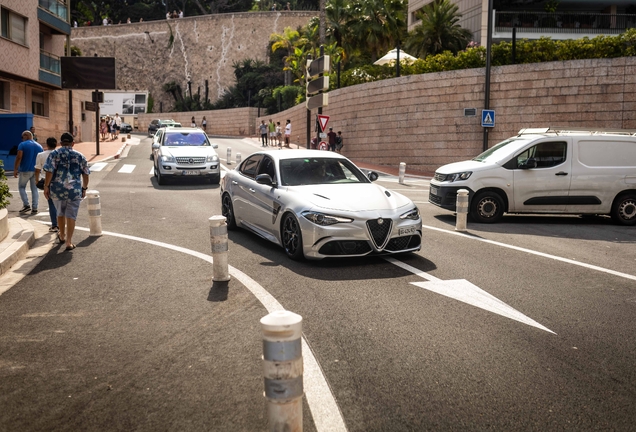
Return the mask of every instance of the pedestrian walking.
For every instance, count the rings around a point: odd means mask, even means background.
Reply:
[[[262,146],[267,146],[267,134],[268,128],[263,119],[261,122],[261,125],[259,125],[259,130],[261,137],[262,142]]]
[[[38,213],[38,205],[39,193],[36,185],[35,172],[35,166],[37,155],[43,151],[42,146],[33,140],[33,134],[29,131],[22,132],[22,142],[18,145],[14,168],[14,177],[19,178],[18,183],[18,188],[20,197],[23,203],[23,207],[18,213],[25,214],[29,212],[34,213]],[[30,185],[32,202],[32,208],[29,204],[28,196],[26,190],[27,182]]]
[[[341,153],[342,148],[344,144],[343,143],[343,139],[341,130],[336,133],[338,134],[336,138],[336,151],[337,153]]]
[[[336,133],[334,132],[332,127],[330,127],[328,132],[327,135],[328,139],[329,151],[334,151],[335,153],[336,147]]]
[[[207,121],[205,116],[203,116],[202,121],[202,126],[203,130],[207,132]]]
[[[106,118],[102,118],[100,121],[100,130],[101,140],[104,141],[105,141],[108,133],[108,126],[106,120]]]
[[[196,123],[194,115],[191,119],[191,127],[194,128],[196,127]]]
[[[280,122],[277,122],[276,127],[276,135],[278,146],[281,147],[282,141],[282,128]]]
[[[289,119],[286,120],[285,133],[285,138],[284,136],[285,142],[285,147],[290,147],[290,143],[292,130],[291,125],[291,120]]]
[[[113,119],[114,123],[114,127],[115,139],[118,138],[120,129],[121,127],[122,120],[120,116],[116,113]]]
[[[36,129],[33,125],[30,129],[31,134],[32,132],[33,137],[33,141],[38,142],[37,136],[35,132]]]
[[[57,140],[53,137],[49,137],[46,141],[47,149],[37,155],[35,167],[35,174],[36,184],[40,184],[40,174],[49,156],[56,147],[57,145]],[[49,197],[48,199],[49,213],[51,224],[50,232],[58,232],[59,230],[57,218],[57,212],[53,200]],[[44,178],[42,178],[42,183],[44,183]],[[43,185],[39,187],[43,189]]]
[[[44,189],[45,198],[52,199],[56,209],[59,230],[58,237],[59,242],[66,245],[66,250],[73,250],[76,246],[72,242],[78,211],[82,200],[86,195],[90,171],[85,157],[73,149],[74,139],[70,133],[66,132],[61,137],[60,141],[61,147],[50,154],[43,168],[46,173]]]

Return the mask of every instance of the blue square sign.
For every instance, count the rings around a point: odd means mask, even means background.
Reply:
[[[482,119],[481,123],[482,127],[494,127],[495,125],[495,110],[482,110]]]

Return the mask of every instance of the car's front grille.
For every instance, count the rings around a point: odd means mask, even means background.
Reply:
[[[429,193],[429,201],[430,201],[438,205],[441,205],[442,198],[441,197],[437,195],[433,195],[432,193]]]
[[[183,165],[184,164],[188,164],[192,165],[197,164],[201,164],[205,163],[205,157],[176,157],[176,162]]]
[[[322,246],[319,251],[320,254],[329,256],[348,255],[363,255],[368,253],[372,250],[367,241],[331,241]]]
[[[416,235],[411,235],[413,236],[408,236],[395,238],[391,239],[386,245],[385,250],[393,252],[396,252],[404,250],[409,250],[415,248],[419,246],[421,242],[420,236]]]
[[[392,219],[385,219],[379,218],[366,221],[367,227],[370,234],[373,242],[376,248],[382,250],[385,246],[392,228]]]
[[[434,180],[442,182],[445,181],[446,177],[446,175],[445,174],[441,174],[436,172],[434,176]]]

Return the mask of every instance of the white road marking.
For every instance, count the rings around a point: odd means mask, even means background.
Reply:
[[[339,408],[323,373],[305,338],[303,337],[302,346],[304,369],[304,374],[303,378],[305,394],[317,431],[322,432],[346,432],[347,428]],[[279,310],[284,310],[283,306],[268,292],[258,283],[241,271],[229,265],[229,274],[240,281],[262,303],[269,313]],[[141,242],[169,249],[191,255],[210,263],[214,262],[211,256],[178,246],[156,241],[118,233],[103,231],[102,234]],[[90,231],[87,227],[76,227],[75,230]]]
[[[154,176],[154,166],[153,166],[150,171],[149,174],[149,175]]]
[[[124,164],[120,169],[118,172],[121,173],[133,173],[131,172],[135,169],[136,165]]]
[[[419,201],[413,201],[413,203],[418,204],[430,204],[430,202],[426,201],[425,202]]]
[[[461,236],[467,239],[479,241],[490,244],[539,256],[570,264],[605,273],[627,279],[636,281],[636,276],[629,274],[620,272],[594,265],[584,263],[569,259],[540,252],[503,243],[473,236],[459,232],[447,230],[431,226],[422,225],[423,228],[441,232],[448,234]]]
[[[96,163],[91,166],[90,167],[90,171],[93,172],[98,172],[103,170],[108,164],[109,163],[99,162],[97,163]]]
[[[554,332],[528,317],[495,297],[466,280],[451,280],[447,281],[441,280],[429,274],[407,264],[390,257],[385,257],[385,260],[418,276],[428,281],[426,282],[411,282],[411,284],[474,306],[549,332],[555,334]]]

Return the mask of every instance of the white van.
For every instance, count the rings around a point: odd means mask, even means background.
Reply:
[[[470,198],[470,215],[476,222],[493,223],[501,219],[504,213],[526,213],[610,215],[619,224],[636,225],[636,131],[582,131],[569,128],[545,128],[541,129],[522,129],[518,135],[497,144],[472,160],[449,164],[439,168],[430,184],[429,203],[455,212],[457,191],[461,189],[468,189]]]

